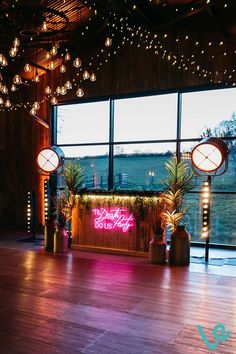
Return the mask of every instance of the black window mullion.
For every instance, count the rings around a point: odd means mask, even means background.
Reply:
[[[178,92],[177,101],[177,137],[176,152],[176,156],[178,161],[180,161],[180,156],[181,156],[180,152],[181,146],[181,140],[180,142],[181,136],[181,127],[182,109],[182,93]]]
[[[112,190],[113,189],[114,177],[114,159],[113,161],[114,155],[114,144],[113,146],[114,140],[114,101],[115,100],[111,99],[109,101],[109,125],[109,156],[108,175],[108,190]]]

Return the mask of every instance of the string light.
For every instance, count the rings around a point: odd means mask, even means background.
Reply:
[[[14,84],[18,85],[22,83],[22,79],[21,79],[20,75],[16,74],[13,79]]]
[[[73,62],[73,64],[75,68],[79,68],[81,65],[81,60],[77,57]]]
[[[28,192],[27,199],[27,213],[26,211],[27,219],[27,232],[30,233],[31,233],[31,194],[32,193]]]
[[[84,92],[82,88],[78,87],[77,92],[76,90],[76,95],[79,97],[83,97],[84,96]]]
[[[65,73],[66,71],[66,67],[63,63],[63,65],[61,65],[59,70],[60,70],[61,73]]]
[[[26,63],[24,67],[24,71],[28,73],[32,71],[32,68],[30,64],[28,63]]]

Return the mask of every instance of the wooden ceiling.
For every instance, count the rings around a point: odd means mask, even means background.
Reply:
[[[211,38],[215,36],[227,42],[228,55],[228,60],[232,69],[235,65],[236,35],[236,0],[98,0],[94,1],[70,0],[5,0],[0,2],[0,52],[7,56],[9,65],[1,71],[9,74],[17,68],[21,73],[26,60],[30,62],[42,73],[47,71],[48,63],[45,57],[46,52],[50,50],[53,43],[59,43],[58,57],[56,61],[60,64],[63,53],[68,50],[72,53],[79,49],[80,54],[92,49],[96,50],[103,45],[105,37],[111,29],[111,22],[119,22],[121,18],[123,23],[127,20],[130,26],[143,28],[151,33],[162,34],[167,33],[173,36],[180,31],[187,34],[193,32]],[[8,52],[11,47],[13,39],[17,36],[21,43],[19,56],[13,59],[9,57]],[[117,44],[122,38],[120,28],[113,26],[118,29],[115,34]],[[43,22],[47,23],[46,32],[42,28]]]

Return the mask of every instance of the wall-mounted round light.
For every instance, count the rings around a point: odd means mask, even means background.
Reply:
[[[223,164],[227,159],[228,153],[228,149],[226,143],[222,139],[213,137],[209,137],[202,140],[193,150],[191,155],[193,168],[194,172],[200,174],[204,173],[209,175],[210,174],[217,171]]]
[[[52,146],[44,149],[40,151],[37,157],[37,163],[41,171],[42,171],[46,173],[52,173],[56,171],[62,164],[63,163],[64,155],[61,149],[57,147]]]

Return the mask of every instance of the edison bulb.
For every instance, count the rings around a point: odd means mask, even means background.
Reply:
[[[8,62],[5,57],[3,57],[1,65],[4,67],[8,65]]]
[[[51,94],[51,89],[48,85],[45,89],[45,93],[48,95]]]
[[[72,89],[72,84],[69,80],[67,81],[66,82],[64,86],[67,88],[65,89]]]
[[[61,73],[65,73],[66,71],[66,66],[65,65],[61,65],[60,67],[60,71]]]
[[[20,45],[20,40],[16,37],[13,41],[13,44],[16,48],[17,47]]]
[[[55,45],[53,46],[52,47],[52,48],[50,52],[51,55],[54,56],[57,54],[57,49]]]
[[[61,95],[66,95],[67,91],[64,85],[63,87],[62,85],[61,90]]]
[[[57,86],[56,91],[57,94],[61,94],[61,87],[59,86]]]
[[[112,39],[109,37],[107,37],[105,41],[105,45],[106,47],[110,47],[112,44]]]
[[[5,107],[8,108],[12,107],[11,106],[11,103],[9,99],[7,99],[5,103]]]
[[[40,107],[39,103],[37,101],[33,103],[33,108],[36,110],[38,110]]]
[[[0,63],[1,65],[4,57],[3,54],[0,54]]]
[[[21,84],[22,81],[20,75],[16,74],[13,79],[13,82],[18,85]]]
[[[45,56],[46,61],[47,60],[51,59],[51,55],[48,51]]]
[[[32,115],[35,115],[36,113],[35,107],[34,109],[33,107],[30,111],[31,116]]]
[[[8,93],[8,89],[7,86],[4,85],[2,88],[2,92],[3,94],[7,94]]]
[[[10,57],[15,57],[17,55],[17,51],[15,50],[15,46],[14,48],[11,48],[9,52]]]
[[[4,104],[4,101],[2,97],[0,97],[0,105]]]
[[[38,74],[36,74],[36,76],[34,78],[34,82],[38,83],[40,80],[40,78]]]
[[[88,71],[86,69],[83,74],[83,79],[85,80],[89,79],[90,75]]]
[[[32,68],[30,64],[27,63],[24,67],[24,71],[27,72],[31,72]]]
[[[75,59],[73,62],[74,67],[79,68],[81,65],[81,61],[78,57],[76,58]]]
[[[47,24],[45,20],[42,25],[42,31],[47,31]]]
[[[77,92],[76,90],[76,95],[79,97],[83,97],[84,96],[84,92],[82,88],[78,88]]]
[[[57,99],[55,96],[53,98],[52,96],[51,103],[52,104],[54,105],[57,104]]]
[[[96,80],[96,76],[93,72],[90,77],[90,81],[95,82]]]
[[[65,56],[65,60],[67,61],[71,60],[71,57],[68,51]]]
[[[15,85],[13,84],[12,83],[11,90],[13,92],[15,92],[17,89]]]
[[[50,70],[54,70],[55,68],[55,64],[52,60],[49,64],[49,68]]]

